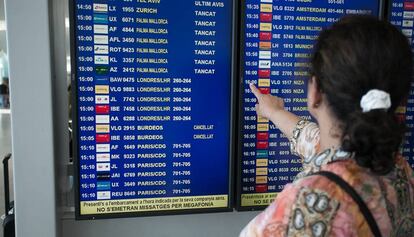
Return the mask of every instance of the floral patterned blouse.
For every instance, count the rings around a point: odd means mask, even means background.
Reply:
[[[383,236],[398,237],[414,236],[414,173],[407,162],[401,155],[397,155],[395,170],[384,176],[379,176],[372,173],[367,169],[360,167],[353,158],[352,154],[344,151],[331,149],[319,151],[319,128],[316,124],[302,120],[296,125],[291,142],[292,152],[303,158],[303,172],[299,173],[293,183],[286,185],[285,189],[279,194],[271,205],[248,224],[241,233],[240,237],[294,236],[302,237],[345,236],[347,237],[358,236],[368,237],[373,235],[365,219],[358,206],[351,197],[336,184],[324,177],[310,174],[320,171],[329,171],[338,175],[353,187],[365,202],[375,218]]]

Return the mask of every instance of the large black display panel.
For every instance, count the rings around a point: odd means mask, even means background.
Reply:
[[[199,1],[139,0],[73,0],[71,4],[73,20],[73,71],[75,139],[75,159],[77,170],[76,214],[79,219],[189,212],[217,211],[230,209],[231,200],[231,179],[232,89],[232,57],[233,0]]]
[[[389,19],[392,24],[401,29],[403,33],[407,36],[414,52],[413,38],[414,22],[414,1],[400,0],[394,0],[390,1],[389,12]],[[412,168],[414,168],[414,118],[414,81],[410,93],[409,97],[406,104],[401,106],[398,112],[402,120],[405,120],[408,128],[405,141],[403,148],[403,154],[408,160]]]
[[[249,89],[249,82],[257,85],[262,93],[275,95],[284,98],[287,109],[295,114],[307,119],[312,119],[307,111],[306,81],[309,76],[309,61],[315,40],[322,29],[334,23],[342,16],[352,14],[363,14],[378,15],[382,8],[379,0],[311,0],[307,1],[297,0],[243,0],[242,5],[242,41],[240,98],[241,102],[240,111],[240,127],[239,172],[238,195],[237,205],[239,210],[260,209],[267,206],[284,187],[288,183],[292,181],[296,175],[302,168],[301,160],[297,157],[290,154],[289,142],[273,124],[267,120],[256,116],[255,107],[256,99]]]

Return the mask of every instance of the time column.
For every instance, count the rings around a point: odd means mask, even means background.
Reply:
[[[95,102],[94,53],[93,10],[93,5],[88,1],[80,1],[75,7],[76,15],[75,14],[76,27],[76,57],[77,65],[76,72],[77,76],[78,110],[78,129],[80,180],[80,197],[82,201],[96,200],[96,164],[95,119],[96,114],[95,109]]]
[[[251,92],[249,88],[250,83],[258,84],[260,71],[258,70],[259,56],[259,30],[261,4],[257,1],[246,1],[245,29],[244,36],[245,37],[244,48],[245,58],[243,67],[244,69],[243,91],[244,95],[243,102],[243,132],[243,143],[242,176],[242,193],[254,193],[256,190],[256,144],[257,141],[256,136],[257,130],[267,130],[266,127],[258,129],[257,119],[255,109],[255,104],[257,100]]]

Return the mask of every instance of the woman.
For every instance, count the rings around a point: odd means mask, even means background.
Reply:
[[[274,96],[261,94],[254,84],[250,86],[258,101],[256,108],[258,115],[268,118],[290,139],[292,152],[302,157],[304,169],[292,184],[287,185],[272,204],[245,227],[240,236],[399,236],[414,236],[414,174],[406,160],[398,152],[404,135],[405,129],[395,116],[396,109],[408,95],[412,76],[412,59],[411,50],[406,37],[389,23],[365,16],[352,16],[343,19],[321,33],[315,47],[311,62],[311,78],[308,84],[308,109],[318,123],[305,121],[285,110],[283,100]],[[351,195],[352,190],[344,188],[347,183],[356,191],[356,195]],[[332,174],[339,176],[340,180],[331,178]],[[358,206],[357,202],[358,196],[363,199]],[[346,182],[342,185],[339,184],[341,180]],[[320,172],[329,171],[327,175]]]

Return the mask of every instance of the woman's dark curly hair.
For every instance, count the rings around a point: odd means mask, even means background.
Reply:
[[[368,168],[376,174],[385,174],[392,170],[395,164],[394,155],[398,150],[403,138],[405,130],[405,125],[398,122],[395,116],[395,110],[408,95],[412,78],[412,54],[408,39],[396,28],[389,23],[367,16],[349,16],[342,19],[331,27],[321,32],[315,47],[311,62],[311,75],[315,76],[318,88],[323,94],[331,110],[340,123],[342,131],[342,149],[355,153],[355,159],[360,166]],[[391,97],[392,107],[387,111],[383,109],[378,109],[363,113],[360,104],[361,98],[372,89],[378,89],[389,93]]]

